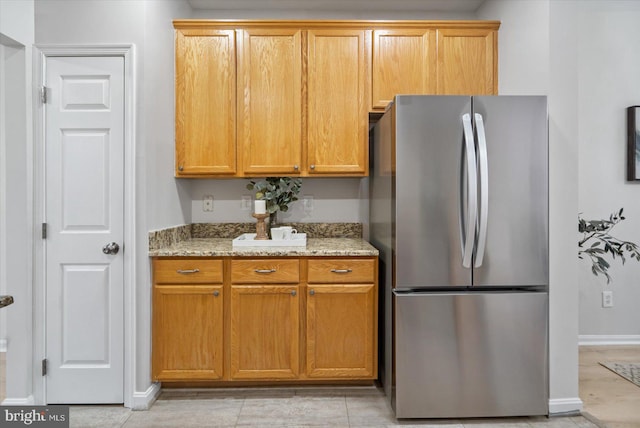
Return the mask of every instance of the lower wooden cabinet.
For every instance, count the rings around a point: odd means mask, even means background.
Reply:
[[[297,286],[261,285],[232,285],[231,290],[230,352],[231,379],[294,379],[298,377],[299,369],[299,302]]]
[[[342,379],[375,379],[377,372],[377,293],[376,280],[377,264],[374,258],[314,258],[307,261],[306,326],[306,374],[309,378]]]
[[[221,383],[285,381],[305,382],[377,379],[377,257],[300,257],[258,258],[226,257],[216,259],[186,258],[157,258],[153,260],[154,281],[153,292],[153,353],[152,376],[154,380],[169,382],[210,381]]]
[[[308,285],[306,315],[306,363],[307,375],[311,378],[375,378],[374,357],[377,351],[375,345],[376,319],[374,315],[376,302],[373,284],[349,284],[331,285]]]
[[[163,381],[221,379],[223,372],[223,286],[191,285],[156,285],[153,292],[153,379]]]

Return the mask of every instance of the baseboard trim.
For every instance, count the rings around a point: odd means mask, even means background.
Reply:
[[[33,395],[29,395],[28,397],[22,398],[5,398],[0,405],[5,406],[31,406],[35,405],[35,401]]]
[[[5,339],[0,339],[0,352],[7,352],[7,340]]]
[[[550,416],[555,416],[571,414],[576,414],[580,413],[583,407],[583,401],[578,397],[573,398],[569,398],[549,399],[549,412]]]
[[[153,383],[146,391],[142,392],[134,392],[133,396],[132,405],[132,410],[148,410],[151,406],[156,400],[161,391],[161,383]]]
[[[640,345],[640,335],[579,335],[579,346],[595,346],[618,345]]]

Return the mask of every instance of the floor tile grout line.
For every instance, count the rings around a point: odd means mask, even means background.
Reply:
[[[347,402],[347,396],[345,393],[344,399],[344,403],[347,419],[348,426],[351,427],[351,423],[349,409]]]
[[[239,422],[246,402],[247,397],[246,393],[242,399],[242,403],[238,412],[235,423],[234,422],[234,427],[238,427],[239,426]]]

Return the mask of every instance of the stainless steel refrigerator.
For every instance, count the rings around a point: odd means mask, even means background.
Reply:
[[[442,418],[541,415],[548,413],[548,123],[546,96],[397,96],[374,128],[370,180],[370,241],[380,250],[381,332],[380,376],[397,418]]]

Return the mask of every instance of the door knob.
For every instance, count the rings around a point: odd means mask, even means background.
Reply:
[[[102,248],[103,253],[106,254],[116,255],[119,251],[119,246],[116,242],[112,242],[107,244]]]

